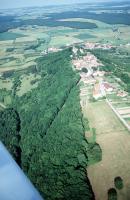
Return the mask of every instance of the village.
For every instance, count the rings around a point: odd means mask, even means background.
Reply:
[[[88,103],[86,102],[102,101],[106,100],[106,102],[119,119],[124,125],[129,131],[130,129],[130,106],[129,101],[130,103],[130,97],[129,95],[120,84],[120,80],[109,72],[109,73],[102,70],[101,68],[103,65],[101,61],[96,58],[93,54],[88,51],[87,54],[81,57],[76,57],[77,53],[77,49],[75,47],[73,48],[74,58],[72,62],[76,70],[78,70],[81,78],[80,80],[81,88],[80,86],[81,107],[82,107]],[[113,47],[110,45],[101,45],[90,43],[86,43],[85,46],[87,46],[87,49],[98,48],[108,49]],[[83,53],[83,49],[80,49],[81,53]]]
[[[87,102],[101,101],[105,100],[106,102],[113,111],[122,122],[129,131],[130,129],[130,97],[129,95],[120,84],[121,80],[118,78],[114,76],[109,72],[106,72],[102,70],[103,63],[94,55],[91,52],[92,49],[99,49],[108,50],[116,47],[109,44],[103,44],[91,42],[87,42],[82,44],[78,44],[70,46],[72,49],[72,54],[71,56],[73,69],[78,71],[80,75],[81,79],[80,80],[81,88],[80,86],[81,107],[87,104]],[[41,52],[41,55],[45,56],[45,54],[57,52],[62,51],[62,48],[58,48],[51,46],[53,47],[50,47],[46,50]],[[5,85],[10,84],[9,80],[3,80],[1,79],[3,85]],[[1,78],[3,76],[3,72],[2,70],[6,71],[6,68],[1,68],[0,75]],[[8,71],[13,69],[11,68],[7,69]]]
[[[96,142],[100,147],[102,151],[102,160],[89,166],[87,169],[89,179],[91,183],[97,200],[104,199],[108,199],[108,188],[114,188],[114,177],[120,176],[124,183],[128,183],[128,173],[125,172],[129,170],[127,162],[128,164],[129,157],[126,162],[125,159],[129,153],[130,148],[129,143],[130,121],[130,97],[129,93],[125,91],[125,88],[120,78],[119,78],[111,72],[104,71],[103,64],[106,64],[100,61],[96,56],[92,54],[92,49],[98,49],[108,50],[113,47],[111,45],[105,44],[86,43],[84,48],[80,49],[80,55],[75,47],[73,50],[73,65],[75,69],[79,72],[80,76],[80,102],[83,115],[83,119],[87,119],[88,129],[85,129],[85,136],[90,144]],[[117,191],[120,200],[123,200],[120,191]],[[128,196],[126,195],[123,199],[128,200]],[[128,169],[124,170],[124,165]]]

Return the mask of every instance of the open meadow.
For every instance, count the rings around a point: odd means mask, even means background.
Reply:
[[[87,169],[89,178],[93,188],[95,194],[96,200],[102,200],[100,199],[107,200],[108,198],[108,190],[115,187],[114,184],[114,180],[115,178],[120,176],[123,180],[124,187],[120,190],[117,190],[118,196],[118,200],[126,200],[130,199],[130,184],[129,186],[130,180],[130,168],[129,170],[130,162],[129,156],[130,154],[130,144],[129,142],[130,138],[130,134],[126,131],[118,131],[114,130],[108,134],[106,134],[98,135],[96,141],[100,146],[102,150],[102,161],[88,167]]]
[[[100,102],[88,103],[86,107],[85,113],[89,120],[90,127],[92,127],[96,128],[96,132],[97,136],[100,135],[108,134],[112,132],[114,131],[112,130],[118,131],[116,132],[125,130],[124,126],[121,123],[117,117],[110,108],[105,101],[98,101]]]
[[[122,190],[118,191],[118,200],[128,200],[130,197],[130,188],[129,184],[130,178],[130,168],[129,170],[130,162],[129,156],[130,154],[130,146],[129,142],[130,136],[127,130],[126,129],[111,109],[104,100],[96,102],[92,103],[92,102],[87,103],[83,109],[84,116],[86,116],[87,117],[89,121],[89,125],[91,128],[95,128],[96,132],[96,143],[98,143],[99,144],[102,151],[102,160],[93,165],[90,165],[87,169],[89,178],[92,185],[93,190],[95,194],[96,200],[102,200],[100,199],[107,200],[108,198],[108,191],[109,189],[114,187],[114,178],[120,176],[123,180],[123,182],[124,186]],[[87,134],[86,132],[86,137],[88,137]]]

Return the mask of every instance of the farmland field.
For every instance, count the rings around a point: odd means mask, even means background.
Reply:
[[[110,132],[114,130],[117,131],[122,131],[126,129],[124,127],[119,120],[113,112],[109,107],[105,101],[101,101],[101,102],[88,103],[86,107],[85,113],[89,120],[90,126],[96,128],[96,134],[99,135],[103,134],[112,133]]]
[[[4,33],[0,33],[0,41],[2,41],[6,40],[4,41],[9,40],[15,40],[17,38],[24,37],[24,35],[18,33],[6,32]]]
[[[32,62],[29,62],[19,66],[15,65],[16,66],[8,66],[0,67],[0,72],[5,72],[15,70],[19,70],[29,68],[31,66],[35,65],[35,62],[31,61]]]
[[[6,79],[6,81],[0,79],[0,89],[4,89],[4,88],[8,90],[11,90],[13,83],[12,85],[12,80],[10,79]]]
[[[96,164],[92,165],[87,168],[89,178],[93,188],[95,194],[96,200],[102,200],[100,199],[107,200],[108,198],[108,194],[107,194],[109,189],[114,187],[114,178],[120,175],[123,180],[124,184],[124,189],[118,192],[118,200],[122,200],[122,196],[124,200],[128,200],[130,197],[129,183],[130,177],[129,169],[130,161],[129,157],[130,151],[130,146],[129,142],[130,136],[128,132],[111,109],[106,103],[105,101],[100,101],[98,102],[90,103],[86,104],[86,105],[83,110],[84,114],[88,118],[90,127],[92,127],[96,129],[96,141],[100,146],[102,150],[102,160]],[[87,137],[87,132],[86,135]]]
[[[101,200],[101,199],[105,200],[109,199],[107,194],[109,189],[114,187],[114,178],[119,176],[123,179],[124,187],[121,191],[118,191],[118,200],[126,200],[130,199],[130,188],[129,184],[130,176],[130,168],[129,170],[130,162],[129,156],[130,154],[130,142],[129,144],[130,136],[128,132],[127,134],[127,131],[114,131],[109,134],[105,134],[97,136],[97,142],[100,146],[102,150],[102,161],[88,167],[88,175],[92,184],[94,192],[95,192],[96,200]]]
[[[54,46],[58,47],[62,46],[71,45],[71,44],[81,42],[81,40],[79,39],[74,38],[74,37],[60,36],[58,37],[53,37],[49,45],[50,46]]]
[[[78,36],[79,39],[91,41],[100,42],[109,42],[113,44],[120,44],[120,42],[126,44],[128,41],[129,43],[129,35],[130,27],[125,25],[121,25],[119,24],[115,25],[115,26],[117,30],[116,32],[113,31],[114,27],[113,25],[105,23],[106,22],[102,22],[99,20],[94,19],[76,18],[68,18],[61,21],[70,22],[84,22],[95,23],[97,26],[97,28],[88,30],[87,31],[85,30],[82,31],[81,36]],[[85,36],[86,34],[86,38]]]

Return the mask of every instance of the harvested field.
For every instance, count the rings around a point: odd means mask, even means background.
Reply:
[[[0,78],[0,89],[3,89],[4,88],[8,90],[12,90],[11,89],[13,85],[12,80],[11,79],[1,80]]]
[[[100,146],[102,150],[102,161],[93,165],[89,166],[87,170],[88,171],[88,175],[93,188],[93,190],[95,194],[96,200],[106,200],[108,199],[107,194],[108,190],[113,187],[114,187],[114,178],[118,176],[119,176],[123,179],[124,187],[122,190],[118,191],[118,200],[129,200],[130,198],[130,184],[129,186],[130,180],[130,161],[129,157],[130,153],[130,135],[125,131],[117,131],[119,132],[114,131],[109,134],[105,134],[97,137],[97,142]]]
[[[52,46],[59,47],[63,45],[63,46],[70,45],[74,43],[77,43],[82,41],[80,40],[70,36],[66,37],[68,36],[60,36],[58,37],[53,37],[51,40],[51,41],[49,45],[51,47]]]
[[[95,196],[96,200],[108,200],[108,190],[114,187],[114,177],[120,176],[123,180],[124,186],[122,190],[117,190],[118,196],[118,200],[130,200],[130,161],[129,157],[130,153],[130,135],[123,125],[111,109],[106,103],[105,101],[100,101],[92,103],[89,102],[88,104],[84,105],[83,110],[84,115],[88,118],[90,127],[94,127],[96,130],[96,143],[99,144],[102,151],[102,161],[90,166],[87,168],[88,176],[92,186]],[[89,139],[91,133],[86,133],[86,137]]]

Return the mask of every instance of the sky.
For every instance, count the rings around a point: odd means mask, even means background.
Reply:
[[[81,3],[99,1],[99,2],[104,1],[102,0],[0,0],[0,9],[12,8],[25,7],[41,6],[48,5],[63,4]],[[103,0],[105,1],[109,1],[111,0]],[[117,1],[118,3],[118,0],[114,0],[112,1]]]

